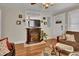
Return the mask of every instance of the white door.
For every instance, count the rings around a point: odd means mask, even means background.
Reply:
[[[54,37],[56,37],[60,35],[62,35],[62,27],[61,29],[62,24],[61,23],[57,24],[56,21],[60,20],[59,16],[55,16],[54,19]]]
[[[0,11],[0,39],[1,37],[1,9]]]
[[[55,35],[57,36],[62,35],[62,31],[63,32],[61,28],[62,24],[56,24],[55,27]]]
[[[65,25],[66,27],[65,22],[65,13],[64,13],[54,16],[54,35],[55,37],[61,35],[65,33]],[[56,21],[62,21],[62,23],[56,23]]]

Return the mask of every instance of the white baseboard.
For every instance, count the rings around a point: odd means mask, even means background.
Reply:
[[[13,42],[16,44],[25,43],[27,41],[19,41],[17,42]]]

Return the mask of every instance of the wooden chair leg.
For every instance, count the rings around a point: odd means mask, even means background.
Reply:
[[[60,51],[59,52],[59,56],[61,56]]]

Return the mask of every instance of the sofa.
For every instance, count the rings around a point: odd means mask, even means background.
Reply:
[[[66,34],[73,34],[75,39],[75,42],[71,41],[67,41],[66,37],[65,39],[59,39],[59,42],[58,43],[67,45],[71,47],[72,49],[73,47],[73,52],[70,52],[66,50],[63,50],[66,48],[62,49],[57,46],[55,46],[55,51],[60,53],[58,54],[61,55],[66,55],[66,56],[72,53],[73,53],[77,52],[79,56],[79,32],[67,31]]]
[[[3,55],[0,56],[15,56],[15,44],[10,42],[10,43],[8,37],[2,38],[0,39],[0,53],[3,53],[3,52],[1,52],[2,50],[1,49],[3,49],[3,51],[5,51],[5,49],[7,49],[6,52]],[[5,47],[5,48],[4,47],[2,48],[1,44],[6,45],[7,47]],[[6,42],[3,44],[3,42]],[[4,49],[3,48],[4,48]],[[8,52],[7,52],[8,51]]]

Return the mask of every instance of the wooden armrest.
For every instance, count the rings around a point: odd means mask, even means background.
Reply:
[[[15,44],[14,43],[10,43],[10,49],[11,47],[10,51],[11,50],[15,49]]]

